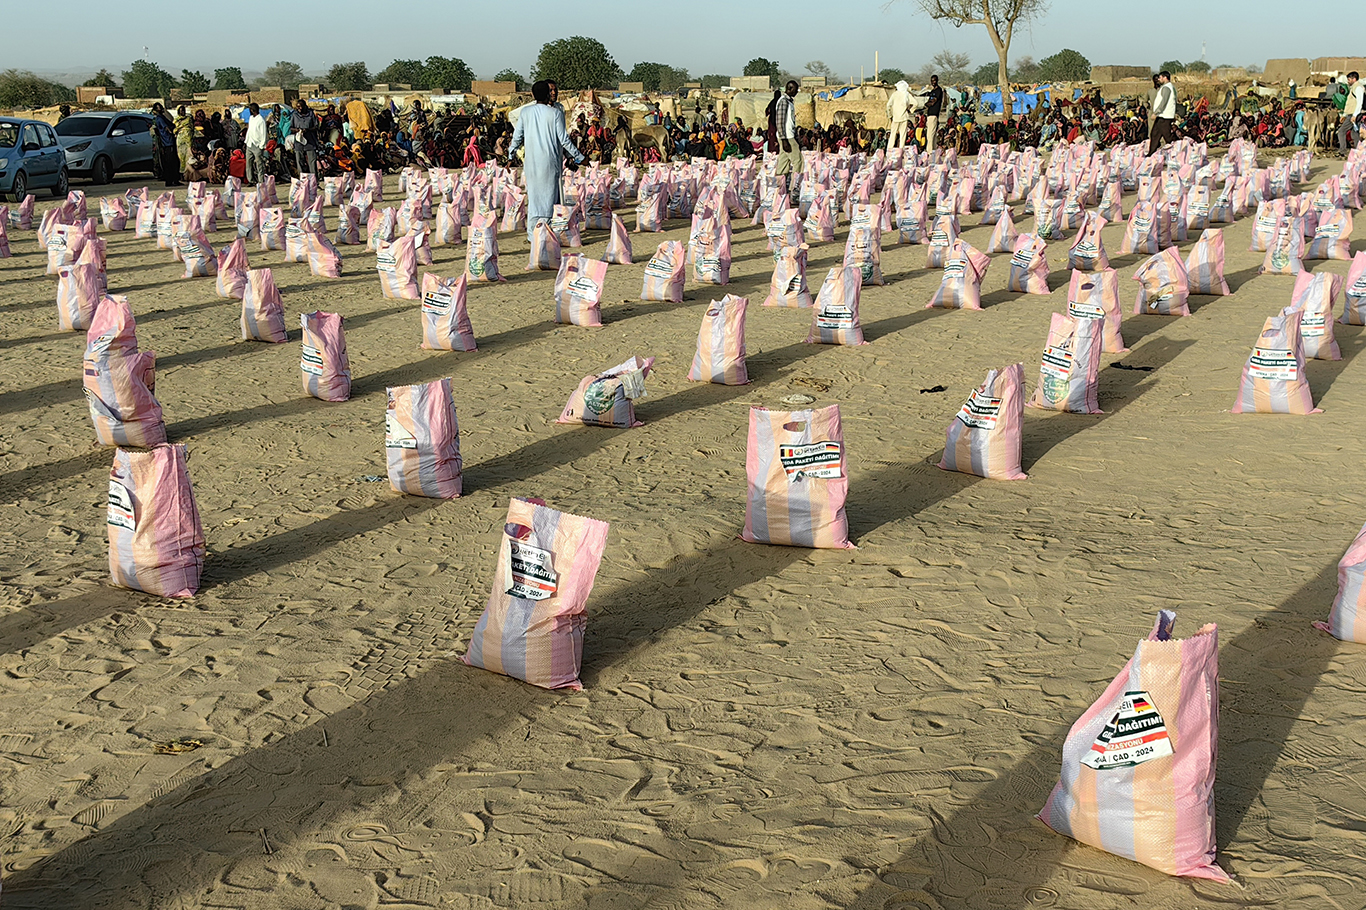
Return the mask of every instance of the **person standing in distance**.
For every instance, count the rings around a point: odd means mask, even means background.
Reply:
[[[529,240],[537,223],[551,220],[555,204],[560,204],[562,172],[566,153],[572,158],[572,171],[585,159],[570,139],[566,131],[564,114],[554,102],[550,83],[543,80],[533,83],[532,92],[535,102],[520,109],[516,126],[508,151],[509,156],[524,146],[524,172],[527,194],[527,232]]]
[[[909,120],[910,95],[908,91],[909,85],[902,79],[896,83],[896,90],[889,98],[887,104],[887,111],[892,128],[889,132],[887,147],[888,154],[896,147],[905,147]]]
[[[944,102],[944,91],[939,85],[938,75],[932,75],[930,81],[930,88],[926,94],[927,100],[925,109],[926,121],[926,152],[931,153],[935,150],[936,138],[940,116]]]
[[[775,175],[789,175],[787,188],[790,198],[795,201],[798,196],[796,182],[802,168],[802,154],[797,142],[795,122],[795,106],[794,99],[798,92],[798,83],[794,80],[789,80],[786,84],[784,94],[777,99],[774,110],[774,121],[779,150],[775,171]]]
[[[1337,132],[1338,148],[1344,157],[1355,147],[1357,136],[1356,119],[1366,111],[1366,84],[1360,83],[1358,71],[1351,71],[1346,75],[1347,95]]]
[[[252,101],[248,107],[250,116],[248,122],[244,143],[246,156],[246,179],[248,184],[260,186],[267,174],[266,163],[266,147],[268,139],[268,130],[266,118],[261,112],[258,103]]]
[[[1148,155],[1152,155],[1164,144],[1174,141],[1174,124],[1177,113],[1175,86],[1171,83],[1171,74],[1164,70],[1157,75],[1158,90],[1153,102],[1153,125],[1149,140]]]

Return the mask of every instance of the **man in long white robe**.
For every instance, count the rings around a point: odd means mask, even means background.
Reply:
[[[583,154],[575,147],[566,130],[564,112],[553,104],[548,83],[538,82],[532,86],[536,102],[520,109],[508,155],[524,147],[524,171],[527,193],[527,231],[530,238],[537,222],[551,220],[555,205],[561,202],[561,184],[565,155],[569,156],[576,166],[585,160]]]

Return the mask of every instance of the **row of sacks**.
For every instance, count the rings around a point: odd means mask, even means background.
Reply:
[[[1316,206],[1315,198],[1307,194],[1266,201],[1259,204],[1253,223],[1250,252],[1268,252],[1287,224],[1294,225],[1304,242],[1302,258],[1313,260],[1351,260],[1350,243],[1354,220],[1351,211],[1339,204],[1331,204],[1326,207]]]

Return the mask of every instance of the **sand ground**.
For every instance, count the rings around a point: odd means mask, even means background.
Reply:
[[[1331,606],[1337,561],[1366,518],[1363,329],[1339,328],[1344,360],[1307,367],[1321,416],[1231,416],[1240,368],[1266,317],[1288,302],[1292,279],[1257,275],[1248,219],[1226,229],[1231,297],[1194,299],[1192,317],[1125,316],[1129,354],[1104,356],[1098,416],[1026,413],[1023,483],[981,481],[935,469],[949,420],[989,368],[1023,360],[1032,391],[1050,313],[1065,307],[1067,241],[1051,243],[1052,296],[1006,293],[1007,256],[994,256],[981,313],[921,309],[939,282],[920,246],[885,249],[886,286],[863,290],[864,348],[804,345],[810,311],[760,308],[772,268],[760,228],[738,228],[730,292],[749,296],[749,387],[686,382],[704,304],[723,290],[690,284],[684,304],[638,302],[644,261],[660,239],[687,239],[684,221],[663,235],[635,235],[637,265],[610,267],[601,329],[552,325],[552,273],[524,273],[525,237],[501,236],[507,284],[471,288],[478,353],[420,352],[417,303],[382,299],[371,253],[345,247],[345,278],[329,281],[253,247],[252,266],[273,266],[286,305],[290,344],[240,342],[237,305],[131,232],[108,237],[110,291],[131,297],[142,348],[158,352],[158,391],[172,440],[184,443],[210,549],[201,594],[188,601],[161,599],[108,586],[104,504],[111,450],[96,446],[79,380],[83,337],[56,331],[55,284],[32,232],[12,231],[14,257],[0,264],[0,670],[6,709],[0,736],[0,807],[6,908],[887,908],[1366,907],[1366,651],[1310,628]],[[1181,881],[1061,838],[1031,819],[1056,779],[1065,731],[1125,662],[1161,607],[1179,612],[1178,633],[1217,621],[1222,644],[1218,828],[1221,861],[1238,885]],[[458,662],[485,601],[508,497],[529,495],[611,523],[609,546],[591,601],[582,693],[547,692]],[[817,552],[743,544],[747,408],[798,393],[842,407],[850,469],[849,521],[858,550]],[[404,497],[364,477],[384,474],[384,387],[453,376],[468,494],[453,502]],[[636,353],[658,358],[635,430],[570,428],[552,422],[580,378]],[[329,405],[302,394],[296,314],[321,308],[343,313],[355,383],[351,401]],[[844,225],[836,242],[812,248],[812,290],[843,252]],[[436,273],[458,275],[465,250],[438,247]],[[1138,256],[1116,257],[1127,314]],[[197,751],[160,756],[155,743],[199,739]],[[991,229],[971,226],[966,239],[984,248]],[[1339,164],[1315,162],[1315,184]],[[1113,255],[1123,227],[1104,232]],[[1345,261],[1312,265],[1345,275]]]

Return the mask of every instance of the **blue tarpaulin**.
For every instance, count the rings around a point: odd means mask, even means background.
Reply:
[[[1050,91],[1045,89],[1036,93],[1019,91],[1012,93],[1012,110],[1015,115],[1022,115],[1035,108],[1040,102],[1041,98],[1050,97]],[[983,92],[980,97],[981,104],[990,106],[992,112],[999,114],[1004,112],[1003,96],[1001,92]]]

